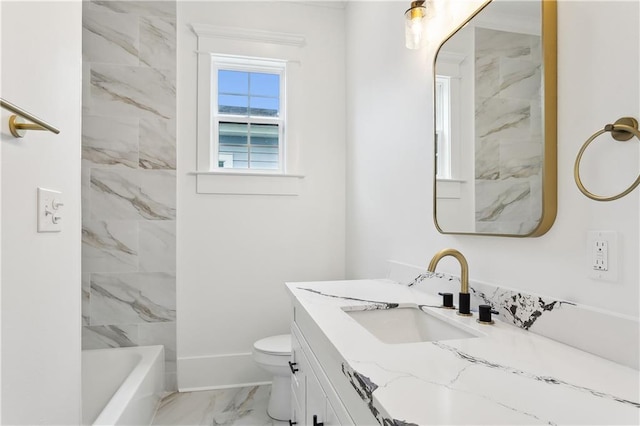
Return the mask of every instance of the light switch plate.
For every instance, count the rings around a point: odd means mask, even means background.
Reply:
[[[61,199],[61,192],[42,188],[37,188],[37,203],[38,207],[37,216],[37,232],[59,232],[62,230]]]

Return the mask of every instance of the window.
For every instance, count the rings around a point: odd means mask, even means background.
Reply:
[[[214,158],[211,162],[212,169],[224,169],[228,171],[234,169],[279,172],[285,172],[284,152],[285,110],[285,62],[246,58],[221,57],[213,55],[212,60],[212,87],[216,96],[211,97],[215,103],[211,109],[213,117],[212,154]]]
[[[436,76],[435,97],[436,119],[435,128],[436,142],[435,146],[436,154],[436,177],[439,179],[452,179],[451,130],[451,111],[450,78],[443,76]]]
[[[304,35],[201,24],[190,24],[197,37],[197,73],[195,130],[197,143],[196,168],[191,174],[195,176],[196,193],[206,194],[295,196],[300,193],[304,176],[301,172],[301,117],[299,105],[303,105],[305,89],[301,62],[306,42]]]

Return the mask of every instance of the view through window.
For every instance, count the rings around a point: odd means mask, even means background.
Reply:
[[[217,168],[232,169],[283,170],[283,143],[284,121],[282,91],[283,68],[271,70],[253,70],[250,63],[239,69],[230,69],[222,65],[217,68],[217,107],[214,114],[217,130]]]

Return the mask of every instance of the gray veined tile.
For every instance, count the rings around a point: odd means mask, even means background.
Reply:
[[[90,217],[90,202],[91,182],[90,184],[91,168],[82,166],[81,171],[81,210],[83,219]]]
[[[491,99],[480,99],[476,100],[475,124],[476,137],[483,138],[489,136],[504,138],[514,138],[521,137],[523,134],[528,135],[530,131],[530,114],[531,102],[517,99],[489,98]]]
[[[534,140],[526,142],[518,140],[512,140],[510,141],[504,141],[500,146],[500,175],[501,179],[514,178],[531,178],[536,177],[536,179],[541,180],[543,161],[542,153],[543,151],[541,140]]]
[[[475,179],[492,180],[500,179],[500,140],[494,137],[478,138],[475,145]]]
[[[82,231],[82,267],[84,272],[134,272],[138,270],[138,229],[136,221],[84,221]]]
[[[176,120],[156,119],[149,119],[145,118],[140,120],[139,159],[139,167],[146,169],[176,169]]]
[[[90,112],[94,115],[104,115],[125,117],[152,118],[161,118],[170,119],[175,117],[175,98],[176,94],[175,85],[175,73],[169,73],[152,68],[93,63],[91,67],[90,76]]]
[[[174,18],[169,19],[160,17],[142,17],[140,20],[140,63],[154,68],[171,70],[175,70],[176,66],[176,22]]]
[[[120,170],[110,168],[106,169],[92,169],[90,179],[90,217],[92,220],[109,219],[129,219],[136,220],[141,218],[137,204],[139,202],[139,176],[136,170]]]
[[[82,349],[100,349],[137,346],[138,325],[106,325],[104,326],[86,326],[82,328]]]
[[[166,273],[123,273],[119,274],[92,274],[91,281],[91,325],[98,325],[137,324],[151,322],[175,322],[176,297],[175,280],[175,275]]]
[[[175,219],[176,191],[175,172],[163,171],[129,170],[108,168],[110,169],[91,169],[91,198],[90,203],[91,219],[95,220],[104,219],[131,219],[168,220]]]
[[[542,84],[541,67],[541,62],[536,62],[529,60],[524,60],[505,58],[500,58],[500,92],[499,96],[503,98],[514,98],[532,101],[540,100]]]
[[[476,222],[517,222],[522,223],[531,220],[531,188],[528,179],[515,179],[514,178],[496,181],[476,181]]]
[[[139,270],[147,272],[175,272],[176,268],[176,226],[175,221],[138,221],[139,249]]]
[[[82,61],[82,116],[90,114],[90,101],[91,99],[90,82],[91,64],[85,61]]]
[[[90,324],[90,273],[84,273],[84,271],[81,275],[81,294],[82,300],[81,304],[82,320],[82,325],[84,326]]]
[[[150,345],[163,345],[165,350],[165,372],[176,372],[176,355],[177,351],[176,340],[176,322],[164,322],[162,323],[152,323],[140,324],[138,325],[139,339],[139,345],[143,346]]]
[[[530,59],[531,55],[531,36],[526,34],[475,27],[476,57],[496,58],[501,57],[511,58]]]
[[[531,113],[530,120],[530,127],[531,125],[530,133],[532,137],[543,140],[544,128],[543,112],[542,103],[540,99],[534,101],[532,101],[530,108]]]
[[[139,1],[127,0],[113,1],[115,0],[90,0],[82,3],[88,3],[85,7],[85,11],[88,7],[90,10],[107,11],[115,13],[131,14],[139,16],[161,16],[167,18],[176,17],[176,0],[161,0],[153,1],[143,0]]]
[[[137,16],[98,11],[85,7],[83,11],[83,22],[82,43],[83,59],[88,62],[101,62],[117,64],[138,65],[139,61],[138,57],[139,33],[138,20]]]
[[[530,193],[531,205],[530,216],[531,220],[537,224],[542,217],[543,213],[543,182],[541,176],[536,175],[536,176],[529,176]]]
[[[138,168],[138,158],[139,120],[135,118],[123,118],[84,115],[82,121],[82,155],[84,167],[92,167],[110,165],[120,165],[132,168]]]
[[[140,183],[141,195],[144,200],[148,200],[147,206],[150,210],[147,219],[166,220],[176,219],[176,172],[172,170],[140,170]]]
[[[476,232],[482,233],[501,234],[524,235],[531,233],[538,225],[538,221],[498,221],[496,222],[476,222]]]
[[[491,57],[477,57],[475,61],[475,88],[474,93],[476,98],[480,97],[489,98],[496,96],[500,90],[500,58],[489,56]]]

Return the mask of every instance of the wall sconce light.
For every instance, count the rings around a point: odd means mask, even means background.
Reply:
[[[405,13],[405,41],[407,49],[419,49],[424,44],[424,35],[427,17],[427,11],[424,0],[417,1],[412,1],[411,6]]]

